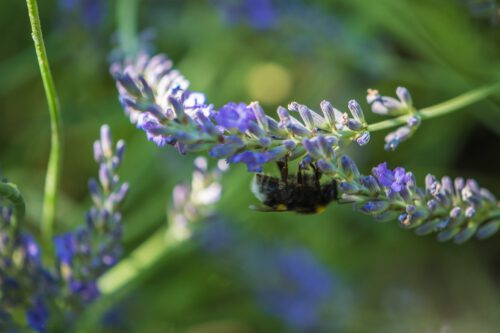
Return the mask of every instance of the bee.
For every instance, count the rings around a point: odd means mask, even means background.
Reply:
[[[281,177],[276,177],[267,175],[260,173],[256,174],[252,182],[251,190],[256,197],[263,205],[255,206],[251,206],[251,208],[259,211],[276,212],[292,211],[303,214],[313,214],[323,212],[329,203],[338,199],[337,181],[331,180],[327,183],[320,183],[321,173],[313,163],[309,165],[313,171],[304,173],[305,168],[303,165],[299,166],[296,179],[289,179],[287,162],[278,162],[278,167],[280,171]]]

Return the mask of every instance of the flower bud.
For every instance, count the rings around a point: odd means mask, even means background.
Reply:
[[[349,179],[358,178],[360,175],[359,171],[355,163],[349,156],[345,155],[343,155],[340,159],[340,164],[341,168],[347,179]]]
[[[251,102],[250,107],[253,111],[256,119],[259,125],[263,130],[267,132],[269,129],[268,119],[264,111],[258,102]]]
[[[363,212],[369,214],[377,214],[381,213],[386,210],[389,206],[388,202],[384,200],[372,200],[363,204],[359,209]]]
[[[364,124],[365,122],[365,118],[361,107],[358,102],[354,100],[350,100],[348,103],[348,107],[355,120],[357,120],[359,123]]]
[[[370,142],[370,133],[366,131],[364,132],[363,132],[356,138],[356,142],[361,146],[363,146]]]
[[[412,99],[410,94],[407,88],[403,87],[397,87],[396,92],[396,94],[401,101],[403,103],[408,107],[412,107]]]
[[[484,239],[489,237],[496,233],[497,231],[500,227],[500,219],[496,219],[491,221],[484,224],[478,229],[477,234],[477,238],[480,239]]]

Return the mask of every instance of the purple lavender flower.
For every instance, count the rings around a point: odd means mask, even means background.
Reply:
[[[76,241],[74,237],[73,233],[69,232],[59,236],[54,237],[54,243],[55,247],[56,255],[60,262],[65,264],[70,265],[77,249]]]
[[[225,267],[229,266],[235,266],[245,284],[249,286],[252,292],[265,311],[280,320],[290,329],[300,331],[330,331],[335,328],[331,326],[331,316],[335,315],[337,325],[342,326],[341,319],[338,315],[340,311],[349,307],[347,294],[340,282],[324,265],[317,260],[311,252],[303,248],[288,248],[280,244],[270,244],[257,239],[254,235],[250,235],[220,217],[214,216],[204,223],[203,228],[199,229],[195,239],[199,242],[202,248],[216,258],[223,258]]]
[[[42,333],[46,331],[46,325],[48,320],[49,314],[45,304],[42,299],[36,299],[33,305],[28,311],[26,315],[29,326],[34,330],[38,332]]]
[[[255,28],[261,30],[272,28],[276,23],[278,17],[273,0],[213,0],[213,3],[216,5],[224,19],[231,24],[235,24],[242,22],[246,23]]]
[[[391,170],[387,168],[387,164],[388,163],[384,162],[373,169],[373,173],[377,179],[380,184],[381,185],[385,187],[390,187],[392,184],[394,180],[394,174]]]
[[[249,130],[251,122],[257,122],[253,112],[245,103],[228,103],[220,109],[218,113],[214,117],[217,124],[230,131],[233,130],[238,130],[242,132]]]
[[[387,168],[387,164],[388,163],[384,162],[373,169],[373,173],[376,178],[381,185],[386,188],[390,189],[395,192],[398,193],[402,192],[405,188],[409,180],[413,177],[411,173],[407,174],[404,168],[398,167],[393,171]]]
[[[106,3],[101,0],[59,0],[59,7],[65,17],[72,16],[76,16],[84,25],[88,29],[94,28],[100,26],[103,22],[105,14],[106,8]]]
[[[232,156],[228,160],[229,163],[239,163],[241,162],[246,164],[249,172],[262,172],[262,165],[269,161],[269,155],[264,152],[258,152],[246,151]]]
[[[271,254],[268,259],[260,258],[260,270],[272,270],[261,279],[251,281],[258,298],[267,310],[278,317],[293,328],[302,331],[314,330],[322,326],[321,308],[326,305],[329,298],[333,297],[332,292],[335,287],[335,283],[331,275],[325,267],[318,262],[311,253],[303,249],[288,249],[270,248],[265,251]],[[251,272],[252,277],[256,272]]]
[[[93,179],[89,180],[89,189],[94,205],[87,213],[86,224],[74,230],[54,238],[54,243],[59,266],[59,275],[62,283],[68,291],[66,303],[74,310],[78,310],[98,297],[99,293],[96,283],[97,278],[116,263],[122,252],[121,243],[122,229],[119,209],[126,196],[128,189],[128,183],[121,183],[117,171],[122,162],[125,146],[123,141],[119,141],[113,146],[110,130],[107,125],[102,125],[100,139],[94,143],[94,157],[99,166],[99,175],[98,180]]]
[[[278,245],[271,246],[246,235],[236,232],[234,237],[238,237],[238,250],[228,256],[242,269],[242,278],[249,285],[265,311],[281,320],[285,325],[294,330],[301,331],[327,331],[331,329],[328,319],[329,311],[334,312],[348,305],[345,301],[344,294],[340,292],[339,283],[325,266],[318,262],[312,253],[302,248],[288,248]]]

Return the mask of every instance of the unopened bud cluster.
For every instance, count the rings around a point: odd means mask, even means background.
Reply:
[[[201,156],[195,159],[194,165],[195,169],[192,176],[190,184],[180,184],[175,187],[172,194],[172,203],[169,209],[169,230],[177,239],[182,240],[190,237],[192,233],[192,223],[210,216],[213,212],[214,206],[221,198],[222,187],[219,181],[223,172],[227,170],[227,164],[223,161],[219,161],[218,165],[213,169],[209,169],[207,160]]]
[[[488,237],[494,234],[500,226],[500,218],[498,201],[488,190],[479,187],[476,181],[458,178],[453,181],[448,177],[443,177],[440,182],[432,175],[427,175],[424,189],[418,187],[413,173],[399,167],[392,170],[388,169],[386,163],[382,163],[372,170],[373,175],[361,176],[350,159],[349,168],[344,168],[344,172],[349,172],[352,177],[346,181],[340,182],[339,186],[343,200],[353,202],[360,211],[372,215],[377,221],[386,221],[398,218],[401,226],[405,228],[415,228],[417,235],[423,235],[438,231],[438,240],[445,241],[452,239],[457,243],[463,243],[475,235],[480,239]]]
[[[370,89],[368,90],[367,101],[370,105],[373,112],[380,115],[389,116],[407,116],[406,120],[406,124],[389,133],[385,138],[385,149],[389,151],[393,151],[398,147],[400,143],[410,138],[416,131],[420,125],[421,121],[421,118],[417,111],[413,106],[412,98],[408,90],[403,87],[398,87],[396,90],[397,99],[392,97],[384,96],[380,95],[378,91]]]

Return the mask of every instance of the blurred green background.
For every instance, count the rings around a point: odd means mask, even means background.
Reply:
[[[166,256],[139,288],[130,291],[99,328],[104,332],[284,332],[305,331],[263,307],[253,287],[272,266],[248,268],[246,257],[233,254],[269,246],[286,249],[303,248],[332,275],[335,287],[325,303],[332,324],[309,331],[375,332],[500,332],[500,244],[498,235],[484,241],[472,240],[462,246],[437,242],[433,236],[419,237],[398,227],[396,222],[379,224],[345,206],[332,205],[322,215],[262,214],[246,208],[255,201],[249,189],[250,176],[243,165],[234,165],[223,181],[225,191],[218,209],[242,240],[224,251],[214,253],[198,246],[185,245]],[[191,82],[191,89],[204,92],[217,108],[229,101],[260,101],[271,116],[278,105],[285,105],[294,100],[318,109],[321,99],[329,99],[338,108],[345,110],[349,99],[356,98],[368,110],[365,100],[366,88],[375,88],[390,96],[399,84],[410,89],[417,108],[432,105],[484,84],[500,81],[500,39],[499,10],[496,1],[451,0],[305,1],[140,0],[139,28],[153,30],[156,51],[167,53]],[[83,222],[85,210],[90,206],[86,183],[97,172],[92,157],[92,144],[102,123],[110,124],[115,138],[124,138],[128,146],[121,178],[130,182],[131,190],[124,208],[125,246],[128,253],[166,222],[166,208],[173,185],[190,177],[193,156],[179,156],[170,146],[160,150],[131,125],[120,109],[113,80],[108,73],[109,60],[116,45],[116,8],[123,1],[63,0],[40,2],[40,13],[55,82],[60,96],[65,129],[65,152],[57,231],[64,232]],[[49,118],[29,29],[25,2],[9,0],[0,2],[0,27],[3,32],[0,53],[0,158],[3,174],[19,186],[27,202],[28,223],[36,234],[40,217],[44,177],[49,147]],[[425,122],[414,137],[391,154],[383,150],[383,133],[375,133],[368,147],[353,147],[350,153],[364,173],[385,160],[392,167],[400,165],[414,171],[421,186],[426,173],[474,178],[500,197],[500,94],[453,114]],[[370,113],[368,122],[382,120]]]

